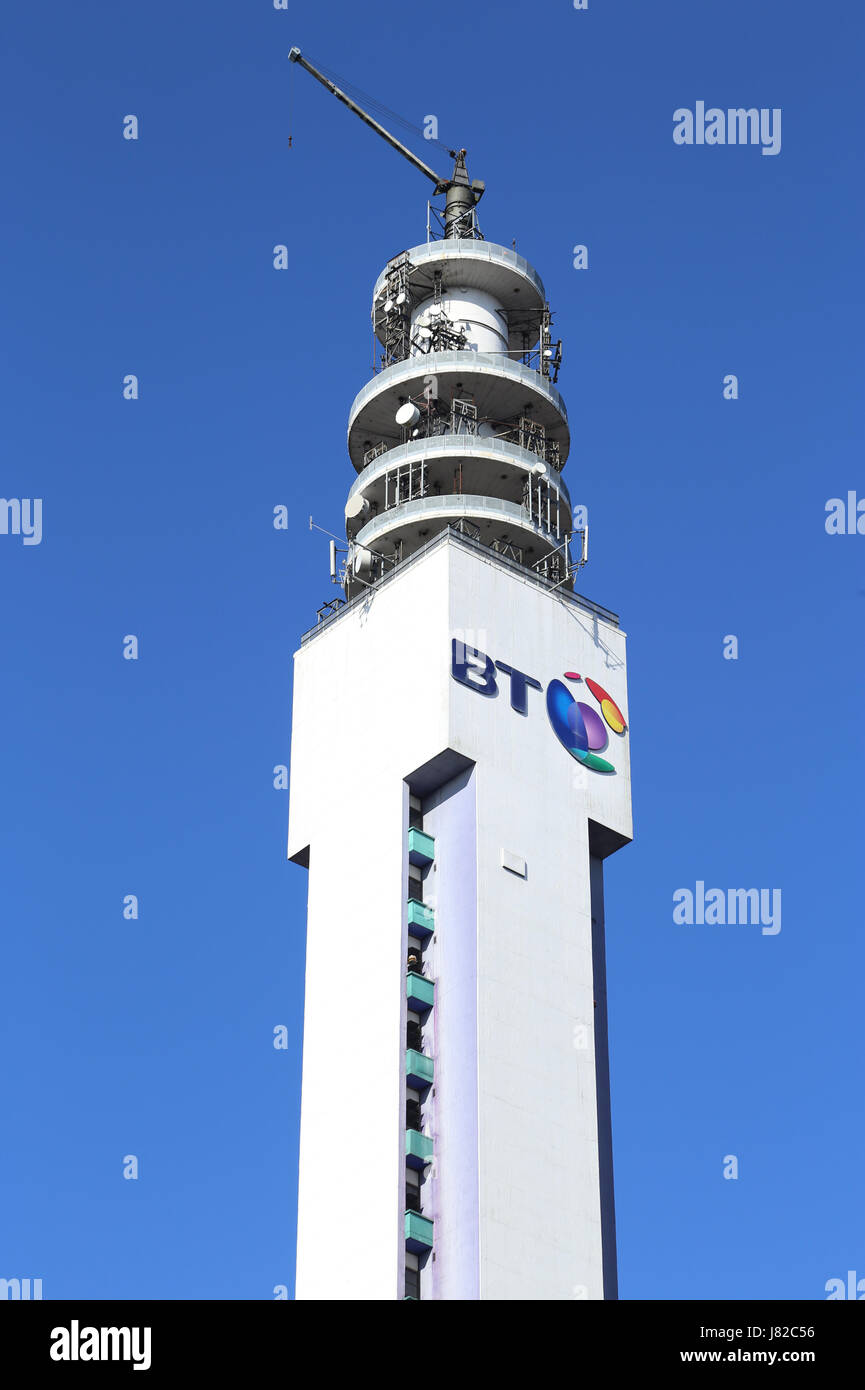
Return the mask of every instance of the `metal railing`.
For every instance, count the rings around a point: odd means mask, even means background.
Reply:
[[[564,425],[568,419],[567,409],[560,393],[547,377],[511,359],[504,353],[467,353],[458,349],[405,360],[390,366],[367,382],[354,399],[349,414],[349,426],[353,427],[361,411],[370,399],[380,396],[384,390],[397,388],[404,382],[408,384],[415,380],[421,382],[415,389],[422,394],[424,377],[428,374],[441,375],[454,371],[497,377],[505,381],[525,386],[529,391],[543,395],[554,407]]]
[[[480,259],[517,271],[529,281],[542,302],[547,298],[542,279],[533,265],[516,251],[493,242],[464,239],[441,242],[435,241],[409,248],[403,253],[410,259],[414,271],[424,270],[431,261],[437,266],[462,260]],[[393,262],[390,262],[376,282],[374,293],[378,293],[385,283]]]
[[[350,600],[344,602],[337,613],[321,621],[301,635],[301,646],[305,645],[346,614],[370,600],[372,596],[411,566],[419,562],[434,550],[447,542],[453,543],[480,554],[487,562],[508,569],[523,581],[547,592],[555,591],[557,599],[591,614],[617,628],[620,624],[618,615],[584,596],[566,591],[553,582],[545,579],[505,556],[495,552],[481,541],[459,532],[455,526],[446,526],[422,547],[396,565],[370,587]]]
[[[476,453],[498,455],[503,464],[522,464],[528,469],[538,456],[523,448],[514,441],[495,437],[459,434],[448,431],[438,436],[423,436],[405,443],[395,443],[383,449],[378,446],[376,456],[356,477],[349,490],[349,499],[363,491],[382,476],[381,468],[386,466],[388,472],[412,459],[423,457],[428,467],[431,462],[452,456],[455,461],[462,456],[471,457]],[[566,505],[570,507],[570,494],[561,472],[562,464],[558,442],[547,438],[548,460],[555,474],[552,484]],[[385,454],[391,455],[385,464],[370,474],[369,469]]]

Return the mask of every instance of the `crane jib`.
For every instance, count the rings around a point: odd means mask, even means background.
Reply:
[[[298,47],[293,47],[288,55],[291,62],[298,63],[338,99],[422,173],[434,183],[436,193],[446,195],[445,223],[450,235],[460,235],[467,219],[471,218],[473,210],[485,190],[481,180],[469,181],[465,160],[466,153],[464,149],[455,152],[454,172],[451,178],[444,178],[422,161],[356,102],[305,58]]]

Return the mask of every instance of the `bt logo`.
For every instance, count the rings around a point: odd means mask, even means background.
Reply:
[[[624,736],[627,724],[618,706],[602,686],[586,676],[584,684],[600,705],[601,715],[593,706],[575,699],[568,687],[558,679],[552,680],[547,687],[546,706],[549,721],[558,739],[574,758],[593,771],[615,773],[613,764],[598,755],[608,744],[607,727],[618,736]],[[487,697],[496,697],[499,692],[496,672],[510,678],[510,706],[520,714],[528,714],[528,689],[543,690],[541,682],[502,661],[494,661],[483,652],[454,638],[452,642],[452,677],[460,683]],[[564,674],[566,681],[577,682],[584,680],[577,672],[567,670]]]

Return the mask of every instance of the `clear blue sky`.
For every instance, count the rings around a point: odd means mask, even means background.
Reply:
[[[331,589],[325,538],[307,530],[307,515],[337,531],[352,474],[344,446],[348,405],[370,374],[370,287],[388,257],[424,239],[426,182],[305,75],[289,70],[293,42],[416,122],[437,113],[443,140],[468,146],[471,173],[489,186],[480,210],[485,236],[524,253],[543,275],[566,351],[561,379],[575,441],[565,478],[591,516],[591,553],[582,592],[619,612],[630,639],[630,702],[636,841],[608,864],[607,893],[613,1111],[622,1298],[822,1297],[825,1280],[865,1266],[862,1207],[862,718],[865,537],[825,535],[825,501],[865,487],[862,459],[862,13],[847,0],[732,0],[724,6],[630,0],[467,6],[243,3],[58,4],[10,9],[2,89],[7,135],[3,495],[44,499],[42,544],[0,535],[2,691],[2,1151],[0,1155],[0,1277],[43,1277],[45,1297],[266,1298],[293,1278],[306,877],[285,859],[287,793],[272,789],[273,765],[288,762],[292,651]],[[698,102],[783,109],[782,151],[674,146],[672,111]],[[673,925],[672,893],[699,880],[710,886],[782,888],[783,930]],[[349,1129],[358,1094],[335,1095],[335,1124]],[[124,374],[140,376],[140,400],[121,399]],[[272,269],[274,244],[289,246],[292,270]],[[293,509],[288,533],[270,525],[277,504]],[[140,660],[122,660],[123,635],[140,637]],[[724,374],[739,376],[740,400],[722,400]],[[139,116],[140,140],[122,140],[122,117]],[[123,921],[122,898],[139,895],[140,919]],[[572,269],[574,244],[589,245],[589,270]],[[739,636],[739,661],[722,659],[724,635]],[[125,1154],[140,1158],[138,1182],[122,1179]],[[725,1154],[739,1157],[739,1180],[721,1179]],[[351,954],[351,915],[334,930]],[[288,1027],[289,1049],[271,1046],[277,1024]]]

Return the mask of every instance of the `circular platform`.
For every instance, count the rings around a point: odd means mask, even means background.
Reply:
[[[356,538],[357,545],[375,551],[392,549],[398,542],[402,542],[402,559],[407,558],[447,525],[456,525],[462,521],[468,521],[478,532],[477,539],[486,545],[515,546],[523,551],[523,563],[531,564],[544,559],[562,544],[555,536],[530,519],[522,507],[507,501],[476,495],[419,498],[405,503],[374,518],[361,529]]]
[[[479,290],[494,297],[509,315],[509,348],[516,353],[524,348],[523,335],[528,333],[528,345],[533,347],[538,337],[539,317],[546,303],[545,286],[529,262],[512,250],[484,241],[461,239],[450,241],[435,241],[411,248],[403,253],[412,264],[406,281],[414,304],[433,295],[436,271],[441,271],[443,292]],[[397,258],[379,276],[373,291],[373,300],[385,289],[389,269]],[[377,330],[379,341],[384,342],[383,332]]]
[[[522,507],[526,481],[538,482],[539,456],[510,442],[449,434],[400,445],[377,458],[358,475],[349,493],[349,503],[360,496],[376,509],[376,520],[384,516],[388,501],[386,479],[410,470],[418,480],[425,469],[426,496],[437,495],[442,500],[463,494],[498,498]],[[569,492],[561,476],[549,467],[542,477],[551,494],[551,517],[558,502],[559,530],[570,531],[572,511]],[[359,515],[346,517],[346,535],[353,540],[362,527],[370,523],[369,516]],[[454,490],[458,479],[460,492]]]
[[[349,416],[348,451],[357,473],[363,469],[366,450],[383,442],[393,446],[404,443],[402,428],[395,423],[395,414],[406,398],[424,399],[425,392],[433,392],[446,402],[454,396],[474,399],[478,421],[513,421],[521,412],[545,427],[546,437],[558,443],[562,466],[568,455],[570,440],[566,406],[558,390],[541,374],[500,354],[485,354],[462,351],[450,351],[413,357],[384,369],[361,390],[353,402]]]

